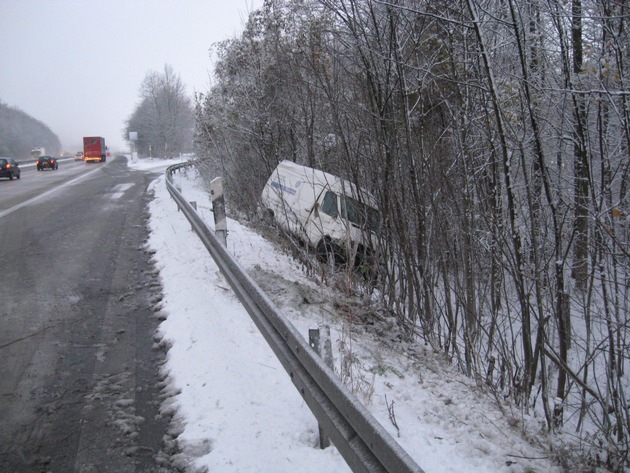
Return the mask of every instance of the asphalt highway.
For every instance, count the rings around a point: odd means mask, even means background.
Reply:
[[[58,170],[36,171],[34,165],[23,164],[21,179],[0,181],[0,472],[172,472],[165,445],[169,420],[160,414],[160,367],[165,353],[154,344],[153,336],[159,322],[160,283],[144,245],[147,237],[146,219],[147,187],[156,174],[128,170],[125,157],[117,156],[97,165],[71,160],[60,161]]]

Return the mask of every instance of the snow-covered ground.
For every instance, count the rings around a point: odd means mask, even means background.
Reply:
[[[167,191],[163,174],[151,184],[150,233],[148,242],[164,289],[160,312],[165,318],[159,327],[159,339],[169,347],[165,369],[169,396],[162,406],[163,412],[173,414],[173,426],[181,452],[174,460],[191,471],[228,472],[350,472],[336,448],[318,449],[318,424],[272,352]],[[394,322],[377,318],[366,306],[307,276],[299,263],[255,231],[236,221],[228,219],[228,249],[307,339],[309,328],[330,325],[336,371],[347,381],[377,419],[427,473],[476,472],[559,472],[546,451],[549,441],[538,429],[536,419],[520,416],[519,410],[499,401],[474,382],[458,373],[444,358],[421,345],[392,341],[386,326]],[[188,201],[197,201],[198,211],[212,229],[213,223],[210,199],[193,172],[176,177],[176,183]],[[128,164],[139,171],[162,169],[173,163],[162,160],[137,160]]]

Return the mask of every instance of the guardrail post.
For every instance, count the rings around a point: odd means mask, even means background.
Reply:
[[[332,348],[330,338],[330,327],[326,325],[327,326],[323,326],[323,334],[320,334],[320,329],[309,329],[309,344],[319,356],[323,358],[326,364],[332,369],[333,367]],[[330,446],[330,440],[320,425],[319,426],[320,449],[324,449]],[[322,345],[324,353],[322,357]]]
[[[215,233],[225,248],[227,245],[227,227],[225,207],[225,201],[223,192],[222,177],[217,177],[210,182],[210,190],[213,207],[213,213],[215,225]]]

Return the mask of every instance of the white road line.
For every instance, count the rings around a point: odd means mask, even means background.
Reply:
[[[132,183],[124,183],[118,185],[113,188],[113,193],[111,197],[113,201],[114,200],[120,199],[124,194],[124,192],[133,187],[135,185]]]
[[[99,168],[93,170],[61,185],[43,193],[6,210],[0,212],[0,218],[10,214],[13,212],[38,201],[48,196],[89,176],[101,170],[100,166]]]

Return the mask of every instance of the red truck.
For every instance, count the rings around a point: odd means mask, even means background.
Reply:
[[[104,138],[100,137],[83,137],[83,148],[84,146],[83,158],[86,163],[91,162],[106,162],[107,150]]]

